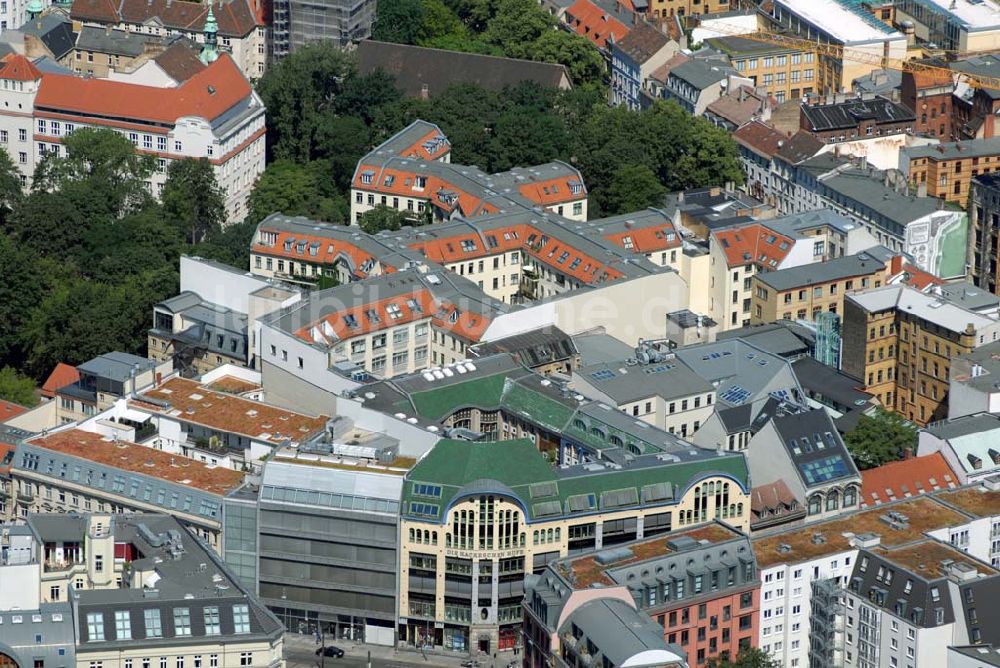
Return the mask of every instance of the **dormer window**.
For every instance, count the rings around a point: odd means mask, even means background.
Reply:
[[[361,175],[361,180],[363,184],[372,184],[374,177],[374,170],[364,170]]]

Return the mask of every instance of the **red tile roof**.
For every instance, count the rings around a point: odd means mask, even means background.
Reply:
[[[937,452],[929,455],[889,463],[882,466],[861,472],[862,482],[861,502],[863,506],[873,506],[937,490],[957,487],[957,478],[941,453]]]
[[[41,72],[34,65],[31,61],[22,55],[14,53],[11,53],[4,56],[0,61],[0,78],[9,80],[26,81],[35,81],[41,77]]]
[[[472,341],[478,341],[492,320],[481,314],[461,310],[457,305],[436,298],[424,287],[410,293],[356,306],[333,313],[298,330],[295,335],[306,341],[314,341],[314,330],[330,343],[333,339],[346,340],[362,335],[395,327],[405,324],[430,318],[435,327],[448,331],[454,335]],[[397,317],[390,316],[390,307],[399,312]]]
[[[570,29],[589,40],[600,48],[607,48],[608,38],[618,41],[625,37],[630,31],[629,27],[619,19],[609,14],[590,0],[577,0],[565,12],[566,21]]]
[[[672,223],[664,224],[603,235],[605,239],[627,250],[639,253],[649,253],[678,247],[683,244]],[[631,249],[625,243],[625,238],[631,238]]]
[[[759,121],[752,121],[735,130],[732,136],[736,142],[766,157],[771,157],[783,146],[788,139],[787,135],[773,127]]]
[[[751,509],[755,512],[760,512],[766,509],[769,510],[780,507],[781,505],[790,506],[797,501],[784,481],[780,479],[776,481],[768,484],[753,487],[751,491]]]
[[[767,269],[777,269],[785,258],[794,243],[793,239],[771,230],[762,224],[757,223],[748,225],[716,231],[712,233],[716,243],[720,246],[730,267],[752,263]]]
[[[72,384],[78,381],[80,377],[77,369],[73,366],[60,362],[50,374],[43,385],[41,391],[42,396],[54,398],[58,390],[64,387]]]
[[[0,399],[0,424],[19,415],[26,412],[28,408],[12,402]]]
[[[894,283],[899,282],[910,286],[922,291],[933,285],[943,285],[945,282],[941,279],[929,273],[915,267],[905,262],[904,256],[895,256],[890,260],[889,275],[889,281]]]
[[[191,116],[214,120],[253,93],[250,84],[230,56],[224,53],[214,63],[175,88],[160,88],[99,79],[57,74],[44,74],[34,105],[44,111],[96,117],[92,122],[113,125],[129,121],[173,125],[179,117]],[[122,119],[102,123],[99,118]]]
[[[436,129],[430,131],[404,150],[400,151],[400,157],[408,157],[429,160],[436,160],[440,158],[450,151],[451,146],[443,134]],[[425,145],[430,140],[436,139],[440,136],[443,140],[433,146],[433,151],[429,151]]]
[[[193,32],[202,32],[208,12],[209,3],[193,2],[186,0],[120,0],[120,4],[114,0],[74,0],[71,12],[71,18],[78,21],[111,24],[124,23],[138,25],[154,22],[167,28]],[[261,8],[253,5],[247,0],[229,0],[212,3],[212,10],[218,24],[219,34],[228,37],[245,37],[259,25],[263,25]]]

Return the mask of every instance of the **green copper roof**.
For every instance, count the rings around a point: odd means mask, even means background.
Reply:
[[[418,414],[431,420],[441,420],[461,408],[469,406],[484,408],[497,408],[500,404],[508,373],[498,373],[492,375],[470,379],[468,382],[449,385],[411,394],[410,398]]]
[[[650,455],[636,460],[630,466],[615,468],[599,465],[583,465],[556,470],[528,439],[486,442],[474,442],[443,439],[410,470],[404,485],[401,511],[402,515],[440,522],[445,516],[447,507],[459,494],[498,493],[515,495],[527,510],[528,522],[568,515],[583,515],[613,508],[668,505],[697,479],[714,474],[733,476],[745,489],[749,480],[745,458],[739,453],[726,453],[722,457],[711,451],[699,451],[697,457],[688,461],[667,461]],[[654,495],[653,488],[662,492]]]

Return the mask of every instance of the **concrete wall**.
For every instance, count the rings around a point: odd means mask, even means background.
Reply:
[[[688,287],[678,274],[670,271],[625,281],[620,281],[593,289],[583,289],[517,311],[497,316],[481,338],[485,341],[494,340],[544,327],[553,325],[572,335],[603,326],[608,334],[631,345],[636,343],[639,338],[650,339],[664,338],[666,331],[666,313],[688,307]]]

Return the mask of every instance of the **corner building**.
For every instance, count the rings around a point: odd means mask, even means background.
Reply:
[[[489,654],[520,647],[525,575],[542,572],[549,563],[568,556],[616,545],[717,519],[745,532],[749,523],[749,493],[745,460],[738,454],[723,454],[676,445],[657,454],[626,456],[620,465],[609,460],[554,467],[529,439],[482,442],[445,440],[438,443],[408,474],[403,486],[400,519],[399,640],[413,646]]]

